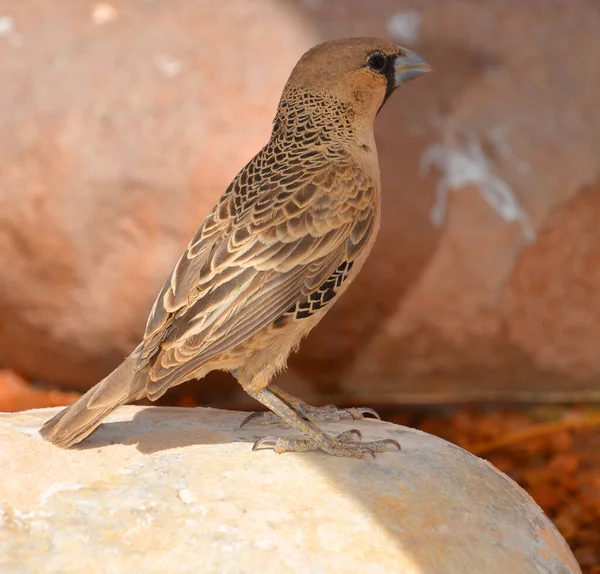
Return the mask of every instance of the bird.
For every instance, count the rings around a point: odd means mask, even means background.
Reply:
[[[154,302],[141,343],[113,372],[42,426],[40,435],[58,447],[69,448],[88,437],[116,407],[144,398],[154,401],[172,387],[216,370],[231,372],[245,391],[269,411],[251,414],[241,425],[285,423],[298,433],[298,438],[266,436],[255,441],[253,450],[263,447],[282,452],[322,451],[331,455],[361,458],[400,444],[390,439],[365,442],[356,428],[333,436],[322,431],[317,422],[378,416],[371,408],[338,409],[333,405],[313,407],[279,388],[272,380],[286,365],[288,357],[350,285],[367,258],[380,225],[381,183],[373,124],[380,109],[398,87],[432,70],[431,66],[417,53],[384,39],[361,37],[329,40],[309,49],[295,65],[284,87],[272,125],[271,139],[238,173],[190,241]]]

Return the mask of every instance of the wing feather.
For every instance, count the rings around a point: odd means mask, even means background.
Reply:
[[[334,163],[320,169],[293,172],[286,188],[281,180],[275,185],[260,178],[247,166],[238,176],[189,244],[160,293],[151,313],[137,367],[151,364],[147,393],[151,397],[160,396],[167,388],[185,380],[205,363],[232,349],[272,323],[321,287],[344,262],[351,262],[359,255],[374,231],[378,204],[376,185],[368,178],[356,173],[356,166],[349,161]],[[258,191],[251,186],[250,180],[258,182]]]

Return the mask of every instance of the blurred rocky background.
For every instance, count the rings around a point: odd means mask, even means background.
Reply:
[[[313,403],[393,405],[472,402],[577,403],[581,406],[504,411],[467,410],[388,415],[392,420],[421,427],[483,455],[526,487],[560,527],[586,572],[600,572],[600,453],[599,414],[592,405],[600,399],[600,2],[594,0],[222,0],[0,1],[0,367],[0,411],[67,403],[111,371],[138,343],[154,297],[191,235],[236,173],[268,139],[278,97],[292,67],[304,50],[325,39],[355,35],[383,35],[420,52],[437,71],[396,94],[382,111],[376,126],[384,192],[384,221],[374,252],[355,284],[303,344],[281,383]],[[180,386],[164,398],[178,404],[256,407],[229,376],[216,374],[201,384]]]
[[[417,49],[438,71],[394,96],[377,121],[377,133],[384,189],[384,221],[377,246],[363,273],[292,360],[290,379],[316,395],[354,394],[389,402],[425,401],[432,393],[465,398],[574,397],[598,388],[600,375],[600,79],[600,5],[596,0],[548,1],[400,0],[280,0],[57,2],[3,0],[0,8],[0,362],[28,377],[66,387],[86,389],[114,368],[139,340],[154,297],[185,244],[234,175],[267,139],[279,94],[293,64],[306,49],[321,40],[348,35],[382,35]],[[228,380],[222,389],[206,388],[207,398],[225,400],[236,386]]]

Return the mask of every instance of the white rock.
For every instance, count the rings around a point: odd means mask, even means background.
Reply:
[[[265,434],[287,434],[284,427],[238,429],[245,414],[218,410],[128,406],[120,409],[81,446],[66,452],[42,440],[35,431],[57,408],[0,415],[0,572],[272,572],[467,573],[574,573],[581,572],[565,541],[535,503],[518,485],[487,463],[448,442],[415,430],[375,421],[324,424],[331,433],[358,426],[366,439],[392,437],[402,442],[403,450],[379,454],[375,460],[340,459],[320,453],[289,453],[278,455],[269,450],[251,451],[252,441]]]
[[[420,36],[421,18],[421,14],[415,10],[401,10],[392,15],[387,24],[387,33],[396,41],[411,44],[418,42]]]

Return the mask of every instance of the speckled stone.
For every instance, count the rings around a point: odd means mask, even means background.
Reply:
[[[128,406],[120,409],[85,443],[72,451],[60,450],[39,438],[38,428],[57,408],[0,415],[0,571],[13,573],[48,572],[347,572],[423,574],[430,573],[577,573],[581,571],[563,538],[530,497],[520,487],[488,463],[447,442],[422,432],[377,421],[324,424],[333,433],[357,426],[367,439],[386,436],[401,441],[404,450],[379,454],[375,460],[340,459],[319,453],[290,453],[278,455],[269,450],[251,451],[252,441],[266,433],[260,426],[238,430],[245,413],[216,410]],[[286,429],[277,425],[265,434],[286,434]]]

